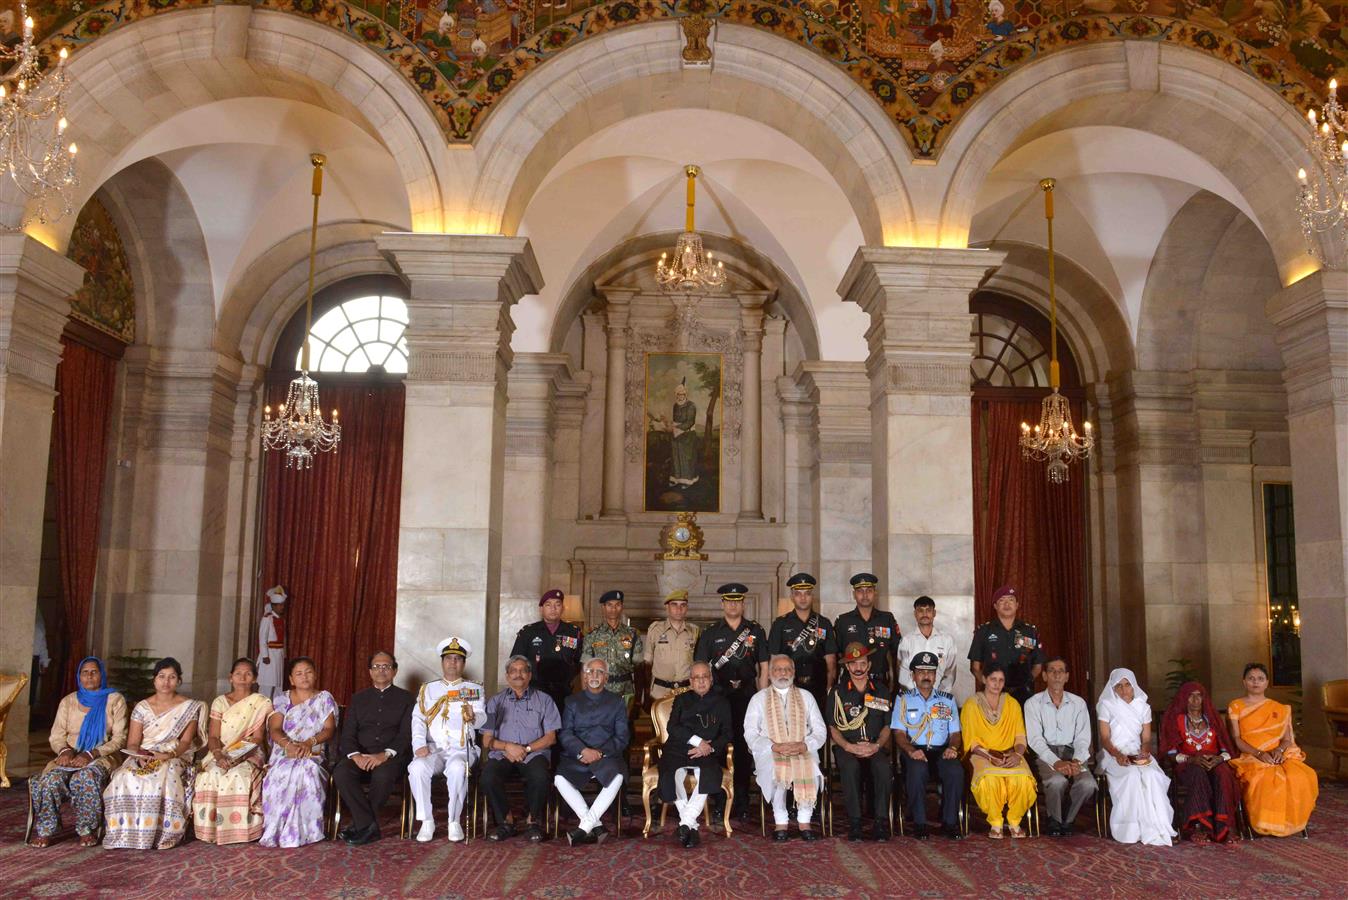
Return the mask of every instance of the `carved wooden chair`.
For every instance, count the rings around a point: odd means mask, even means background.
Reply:
[[[646,742],[643,748],[642,781],[642,798],[645,815],[643,837],[648,837],[651,831],[652,821],[651,797],[659,788],[659,755],[668,736],[668,724],[676,694],[672,694],[655,701],[651,709],[651,715],[655,736]],[[733,773],[734,769],[733,744],[726,750],[726,762],[722,772],[722,789],[726,796],[725,811],[722,824],[727,837],[733,833],[730,823],[730,811],[734,797]],[[664,829],[669,803],[660,802],[660,830]],[[707,827],[711,827],[709,803],[703,810]]]
[[[1340,759],[1348,756],[1348,679],[1338,679],[1325,682],[1322,686],[1322,704],[1331,740],[1330,750],[1333,755],[1335,777],[1339,776]]]
[[[10,788],[11,783],[7,775],[7,748],[4,742],[5,727],[9,711],[23,692],[29,680],[28,674],[12,674],[0,673],[0,788]]]

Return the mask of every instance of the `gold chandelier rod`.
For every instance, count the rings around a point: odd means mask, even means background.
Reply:
[[[305,333],[301,359],[301,370],[307,373],[310,363],[310,349],[316,258],[316,248],[320,197],[322,192],[323,168],[326,162],[325,154],[313,153],[310,158],[313,169],[312,184],[311,188],[313,199],[310,248],[308,266],[308,281],[306,305]]]
[[[695,179],[700,173],[700,167],[690,164],[685,167],[685,173],[687,178],[686,189],[686,213],[685,232],[692,233],[695,229],[694,225],[695,219],[694,213],[695,207]]]
[[[1057,352],[1055,269],[1055,259],[1053,230],[1054,208],[1053,192],[1057,182],[1052,178],[1044,178],[1039,183],[1039,187],[1044,191],[1045,203],[1045,216],[1047,223],[1048,273],[1048,289],[1050,305],[1050,382],[1052,390],[1056,392],[1060,386],[1060,373]]]

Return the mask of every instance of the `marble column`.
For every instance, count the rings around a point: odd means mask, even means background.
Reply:
[[[625,477],[624,465],[626,370],[626,353],[631,302],[637,291],[617,288],[601,288],[600,292],[607,302],[605,330],[607,351],[603,458],[604,466],[601,516],[608,518],[625,518],[624,505]]]
[[[867,372],[870,386],[872,461],[872,561],[886,605],[924,593],[943,597],[958,617],[973,614],[973,515],[969,369],[972,353],[969,296],[1005,254],[986,250],[863,247],[858,250],[838,289],[844,300],[856,303],[869,315]]]
[[[507,377],[512,362],[510,305],[541,288],[542,278],[527,238],[384,232],[375,240],[409,283],[407,343],[409,350],[399,542],[397,618],[395,650],[401,658],[403,680],[417,681],[438,675],[434,644],[453,631],[466,638],[475,649],[466,671],[492,688],[499,681],[498,649],[506,429]]]
[[[762,506],[762,355],[764,332],[764,306],[771,295],[767,292],[745,292],[736,295],[740,304],[742,348],[742,415],[740,446],[740,501],[739,520],[759,521],[763,519]]]
[[[0,234],[0,461],[0,615],[0,672],[30,673],[56,370],[62,353],[59,339],[69,315],[69,297],[82,285],[84,269],[22,233]],[[10,772],[28,763],[28,690],[24,690],[8,714],[6,737]]]
[[[1321,687],[1325,681],[1343,677],[1348,665],[1348,273],[1322,269],[1276,294],[1266,305],[1266,313],[1275,326],[1284,364],[1292,471],[1298,601],[1300,609],[1304,739],[1313,744],[1326,745],[1329,737],[1321,711]]]

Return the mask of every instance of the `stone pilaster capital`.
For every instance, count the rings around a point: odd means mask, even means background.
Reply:
[[[888,247],[862,247],[857,250],[837,290],[844,301],[858,303],[872,318],[874,324],[879,316],[895,313],[967,314],[969,296],[1006,257],[1003,251],[975,249]]]
[[[1266,303],[1266,314],[1277,330],[1276,338],[1282,352],[1289,411],[1295,414],[1328,404],[1348,402],[1348,272],[1321,269],[1276,294]]]
[[[70,312],[70,298],[82,285],[85,272],[82,267],[23,233],[0,233],[0,375],[17,376],[43,388],[52,389],[61,355],[60,339]]]
[[[631,313],[631,304],[638,291],[634,289],[609,286],[596,286],[595,292],[605,301],[605,325],[610,350],[625,348],[627,340],[627,334]]]
[[[740,306],[741,332],[744,342],[744,352],[755,353],[761,352],[764,330],[765,307],[773,295],[772,291],[737,291],[734,295]]]
[[[409,283],[413,300],[418,302],[479,303],[496,301],[508,307],[527,294],[537,293],[543,287],[543,278],[528,238],[493,235],[464,235],[402,232],[385,232],[375,237],[376,246],[397,268]]]

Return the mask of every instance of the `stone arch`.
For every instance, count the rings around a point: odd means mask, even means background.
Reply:
[[[119,171],[102,186],[135,273],[137,312],[137,344],[164,347],[211,349],[216,336],[214,295],[207,260],[207,245],[189,195],[171,170],[157,159],[145,159]]]
[[[794,43],[756,29],[728,24],[719,26],[713,73],[683,70],[673,22],[627,27],[619,35],[580,43],[548,61],[506,97],[484,125],[476,149],[482,170],[471,203],[471,231],[513,233],[530,199],[558,158],[598,129],[627,117],[636,108],[646,111],[692,106],[719,109],[755,119],[788,135],[810,151],[833,173],[852,203],[868,244],[905,243],[914,228],[912,207],[903,173],[912,156],[877,103],[835,67]]]
[[[1279,372],[1283,364],[1272,325],[1264,313],[1265,302],[1281,289],[1272,252],[1253,222],[1226,200],[1208,192],[1198,192],[1175,215],[1157,248],[1143,293],[1137,333],[1138,367],[1147,370],[1189,371],[1195,369],[1256,369]]]
[[[1232,74],[1229,64],[1188,49],[1167,44],[1151,49],[1127,41],[1089,46],[1054,54],[1015,73],[996,87],[956,125],[939,163],[947,172],[939,215],[941,243],[960,243],[966,239],[980,187],[997,162],[1017,146],[1051,132],[1076,126],[1105,124],[1133,128],[1163,137],[1191,150],[1227,176],[1253,212],[1257,224],[1271,246],[1285,283],[1313,268],[1302,241],[1291,188],[1296,168],[1304,163],[1304,122],[1295,109],[1252,77]]]
[[[205,7],[145,18],[113,31],[74,55],[68,65],[70,80],[68,111],[71,138],[80,145],[81,181],[76,207],[129,161],[120,157],[137,136],[179,112],[216,100],[254,96],[287,98],[319,106],[358,124],[386,148],[395,161],[408,195],[414,227],[439,231],[443,226],[442,168],[452,163],[434,115],[413,86],[392,74],[386,60],[329,27],[298,16],[256,9],[246,5]],[[45,227],[44,241],[63,248],[68,239],[71,216]],[[18,221],[20,214],[12,202],[2,210],[9,221]]]
[[[818,325],[808,300],[796,284],[770,259],[743,243],[716,234],[703,234],[705,247],[727,264],[728,282],[738,280],[752,289],[773,291],[776,302],[796,329],[807,359],[820,359]],[[597,258],[566,288],[552,319],[549,342],[549,352],[562,352],[571,325],[593,303],[595,282],[622,272],[629,272],[642,268],[653,269],[659,255],[673,244],[675,235],[664,232],[637,237],[619,244]]]
[[[1106,289],[1082,267],[1059,254],[1055,261],[1055,285],[1058,304],[1058,325],[1073,350],[1083,384],[1101,383],[1134,368],[1136,364],[1132,335],[1122,311]],[[1005,260],[981,287],[1022,301],[1047,317],[1049,309],[1046,251],[1041,247],[1015,242],[994,242],[989,248],[1007,253]]]
[[[220,322],[220,342],[222,347],[235,348],[245,362],[266,368],[282,331],[306,299],[308,270],[309,232],[297,232],[274,245],[261,255],[227,298]],[[375,237],[388,229],[383,223],[349,222],[325,223],[319,227],[314,289],[316,293],[330,286],[359,276],[382,275],[402,277],[375,245]]]

